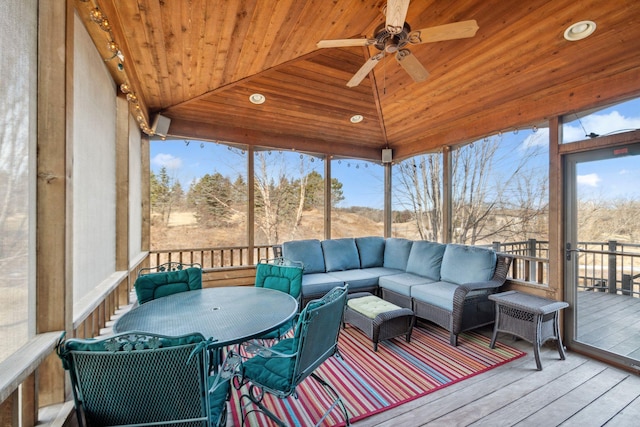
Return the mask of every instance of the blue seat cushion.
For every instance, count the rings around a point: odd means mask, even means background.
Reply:
[[[340,271],[360,268],[360,261],[357,247],[354,238],[342,238],[340,239],[335,239],[325,240],[321,242],[323,252],[326,272]]]
[[[332,276],[328,273],[315,273],[313,274],[304,274],[302,280],[302,293],[303,297],[311,295],[313,296],[318,295],[323,295],[332,289],[337,286],[343,286],[344,282]]]
[[[360,259],[360,264],[361,268],[382,267],[384,259],[385,240],[383,237],[373,236],[367,237],[358,237],[354,239],[357,247]]]
[[[317,273],[325,273],[325,266],[323,252],[321,242],[316,239],[309,239],[307,240],[301,240],[284,242],[282,246],[283,253],[283,257],[290,260],[302,262],[304,270],[304,274]]]
[[[426,277],[435,281],[440,280],[440,272],[443,256],[447,245],[434,242],[424,241],[415,241],[412,245],[407,264],[406,272]]]
[[[456,284],[461,284],[488,281],[493,277],[497,257],[495,252],[489,249],[465,245],[447,244],[443,257],[440,275],[442,281],[450,282]]]
[[[410,273],[402,273],[393,275],[383,276],[379,278],[379,286],[405,296],[410,297],[412,287],[434,282],[431,279]]]
[[[385,243],[384,258],[383,267],[406,271],[407,264],[411,248],[413,242],[411,240],[400,238],[388,238]]]
[[[338,271],[327,273],[329,275],[339,281],[349,284],[349,291],[352,292],[364,288],[376,287],[378,284],[378,276],[362,270],[356,269],[357,270]]]
[[[453,299],[455,291],[458,285],[452,283],[440,281],[428,284],[424,284],[412,287],[411,290],[411,297],[417,300],[423,301],[435,306],[451,311],[453,310]]]
[[[460,285],[444,281],[440,281],[427,284],[414,286],[411,289],[411,297],[417,300],[423,301],[438,307],[451,311],[453,310],[453,300],[455,291]],[[466,297],[470,297],[486,293],[486,290],[476,290],[468,293]]]
[[[371,267],[369,268],[364,268],[360,270],[362,271],[374,275],[378,277],[386,276],[403,273],[405,271],[396,269],[381,267]]]

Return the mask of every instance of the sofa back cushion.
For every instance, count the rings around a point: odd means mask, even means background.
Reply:
[[[355,241],[353,238],[342,238],[340,239],[335,239],[325,240],[321,242],[324,258],[326,272],[347,270],[360,268],[360,261]]]
[[[384,258],[383,267],[401,270],[405,271],[406,269],[411,247],[413,242],[411,240],[400,238],[388,238],[385,243]]]
[[[309,239],[307,240],[301,240],[284,242],[282,246],[283,253],[283,257],[289,260],[303,262],[303,274],[318,273],[325,273],[325,266],[323,252],[321,242],[316,239]]]
[[[440,281],[442,259],[447,245],[435,242],[423,241],[414,241],[412,245],[407,264],[406,272],[426,277],[435,281]]]
[[[443,257],[441,269],[441,280],[457,284],[461,284],[488,281],[493,277],[497,257],[494,250],[471,246],[452,244],[447,244]]]
[[[359,253],[361,268],[365,268],[382,267],[384,259],[385,240],[383,237],[375,236],[368,237],[358,237],[354,239]]]

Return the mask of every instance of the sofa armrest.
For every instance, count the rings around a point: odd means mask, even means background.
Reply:
[[[468,283],[458,286],[454,293],[452,316],[452,327],[454,334],[459,333],[462,327],[463,310],[466,297],[469,292],[477,290],[488,290],[491,294],[504,284],[511,264],[513,259],[510,255],[498,254],[494,274],[491,280],[487,281]]]

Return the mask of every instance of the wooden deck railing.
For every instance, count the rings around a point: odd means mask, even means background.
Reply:
[[[150,251],[150,266],[154,267],[168,262],[197,263],[201,265],[203,269],[210,269],[248,266],[254,264],[263,259],[271,259],[276,257],[274,254],[274,246],[270,245],[254,246],[253,253],[253,263],[249,263],[249,248],[245,246],[236,246],[167,250]]]

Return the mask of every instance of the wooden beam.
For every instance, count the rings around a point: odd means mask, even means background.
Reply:
[[[123,271],[128,270],[129,264],[129,187],[130,184],[129,175],[129,105],[125,97],[121,95],[116,97],[116,166],[116,240],[115,267],[117,271]],[[124,305],[128,301],[119,301]]]
[[[303,138],[290,135],[270,133],[268,130],[260,131],[246,129],[223,127],[172,119],[171,126],[171,133],[175,138],[198,139],[209,141],[217,141],[277,148],[287,150],[294,148],[298,151],[328,155],[343,156],[356,159],[380,161],[380,149],[376,147],[368,147],[347,145],[340,141],[327,141],[314,138]]]
[[[72,282],[71,278],[72,250],[67,230],[71,230],[71,189],[69,176],[71,149],[67,146],[68,136],[72,134],[69,124],[72,111],[66,99],[73,99],[72,74],[73,65],[66,60],[73,56],[66,52],[73,52],[73,24],[73,10],[65,1],[39,3],[38,42],[38,89],[36,215],[36,333],[64,330],[70,331],[72,327]],[[39,400],[42,405],[63,402],[65,398],[65,375],[59,362],[57,365],[44,365],[39,373]]]

